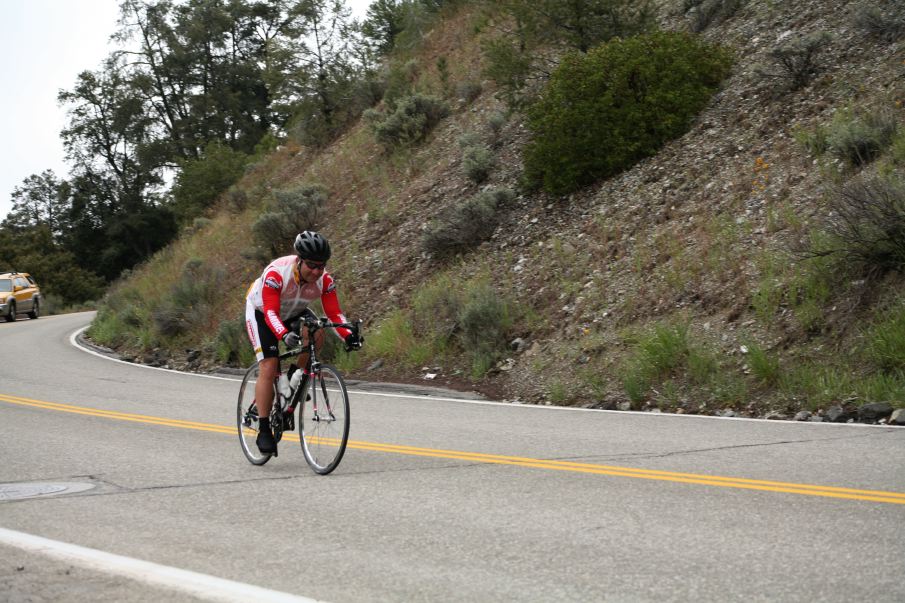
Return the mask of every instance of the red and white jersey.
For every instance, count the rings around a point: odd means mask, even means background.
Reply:
[[[297,317],[315,300],[320,299],[327,317],[333,322],[347,322],[340,307],[333,278],[327,272],[323,272],[317,282],[307,283],[301,281],[297,268],[298,256],[290,255],[275,259],[265,268],[261,276],[252,283],[247,295],[247,301],[256,309],[263,313],[268,326],[279,340],[288,330],[282,321]],[[348,329],[336,329],[337,333],[342,339],[352,332]]]

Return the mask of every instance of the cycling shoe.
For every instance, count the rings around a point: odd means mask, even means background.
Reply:
[[[263,454],[273,454],[276,450],[276,442],[272,433],[270,430],[261,430],[256,437],[256,444],[259,450]]]

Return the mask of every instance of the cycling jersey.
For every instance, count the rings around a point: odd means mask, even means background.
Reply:
[[[319,298],[327,317],[333,322],[348,322],[341,310],[336,292],[336,285],[331,275],[325,271],[318,280],[312,283],[301,282],[297,267],[298,257],[294,255],[277,258],[265,268],[261,276],[253,282],[247,293],[247,304],[263,314],[266,323],[277,339],[281,339],[288,330],[283,322],[300,316],[310,303]],[[351,333],[349,329],[340,328],[335,330],[342,340]]]

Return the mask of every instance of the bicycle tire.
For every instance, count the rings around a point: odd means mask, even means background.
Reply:
[[[329,365],[320,365],[319,370],[308,379],[307,390],[300,404],[299,417],[300,438],[304,456],[311,469],[321,475],[327,475],[336,469],[342,459],[347,445],[350,422],[350,410],[348,394],[344,380],[338,370]]]
[[[255,362],[246,372],[240,387],[237,405],[237,427],[241,448],[248,461],[254,465],[263,465],[274,455],[262,453],[257,448],[256,439],[259,424],[257,408],[255,404],[255,386],[259,372],[259,363]]]

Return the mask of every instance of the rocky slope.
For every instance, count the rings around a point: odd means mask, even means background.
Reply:
[[[522,149],[529,136],[522,116],[513,113],[498,132],[489,124],[506,110],[487,80],[475,101],[462,100],[424,146],[387,159],[361,124],[320,155],[292,151],[275,160],[267,185],[274,188],[298,181],[321,181],[330,189],[331,203],[341,216],[326,231],[346,248],[334,267],[354,313],[370,315],[372,329],[391,309],[410,305],[412,292],[442,270],[466,278],[479,270],[489,271],[500,290],[524,311],[512,334],[513,348],[486,377],[473,382],[455,356],[413,368],[384,355],[379,364],[367,357],[356,371],[359,378],[417,382],[427,373],[437,375],[432,383],[479,390],[495,398],[524,402],[752,416],[825,417],[833,405],[851,411],[865,400],[814,400],[764,387],[753,378],[746,351],[753,345],[775,356],[782,367],[832,356],[853,343],[864,323],[902,287],[896,274],[879,283],[856,282],[832,294],[818,309],[820,318],[805,320],[789,296],[810,261],[793,253],[824,221],[826,200],[843,179],[854,176],[830,161],[816,159],[798,139],[845,110],[892,110],[902,124],[905,95],[905,43],[870,38],[852,22],[858,2],[815,0],[795,2],[745,2],[730,19],[705,29],[703,37],[733,49],[737,60],[732,74],[688,133],[621,175],[564,197],[522,192],[502,210],[501,222],[490,240],[453,264],[434,261],[420,247],[425,225],[442,210],[488,187],[519,190]],[[685,324],[691,341],[714,356],[720,370],[733,376],[704,391],[681,374],[655,385],[641,401],[627,396],[624,381],[639,334],[656,324]],[[437,56],[450,56],[454,82],[479,79],[481,63],[473,11],[465,9],[432,32],[419,52],[423,85],[430,85]],[[759,74],[774,68],[769,53],[786,41],[822,31],[832,36],[819,55],[819,73],[805,88],[787,93],[782,81]],[[479,187],[463,175],[458,139],[466,132],[478,133],[494,150],[496,167]],[[662,27],[685,30],[689,23],[678,2],[663,2]],[[774,291],[774,306],[765,310],[757,297]]]

